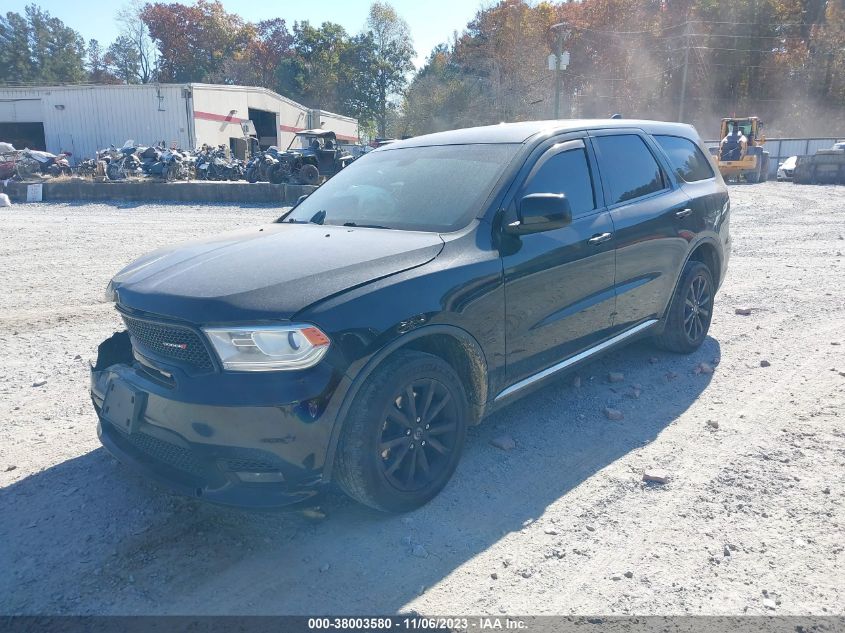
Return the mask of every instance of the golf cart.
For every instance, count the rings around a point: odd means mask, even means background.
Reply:
[[[286,151],[279,155],[279,161],[286,161],[289,172],[289,178],[303,184],[316,185],[320,183],[322,177],[330,178],[355,159],[352,155],[338,148],[336,134],[332,131],[317,129],[297,132]]]

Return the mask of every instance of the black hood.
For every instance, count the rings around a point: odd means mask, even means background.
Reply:
[[[155,251],[133,262],[114,277],[112,284],[123,308],[181,319],[199,324],[289,318],[308,306],[343,291],[429,262],[440,252],[444,243],[436,233],[299,224],[275,224],[230,233]]]

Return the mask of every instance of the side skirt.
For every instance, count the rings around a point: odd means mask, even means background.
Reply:
[[[599,344],[564,360],[516,383],[506,388],[495,397],[494,403],[504,399],[542,379],[546,378],[619,343],[642,332],[658,323],[658,319],[650,319],[631,328]]]

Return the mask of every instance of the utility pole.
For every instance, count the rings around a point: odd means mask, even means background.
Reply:
[[[560,119],[560,99],[562,87],[563,46],[563,41],[569,36],[570,32],[567,28],[567,24],[562,22],[551,26],[550,30],[557,30],[557,45],[555,65],[555,102],[554,119]]]
[[[689,22],[685,26],[686,45],[684,59],[679,107],[678,118],[678,122],[683,122],[685,102],[688,69],[691,34],[691,23]]]

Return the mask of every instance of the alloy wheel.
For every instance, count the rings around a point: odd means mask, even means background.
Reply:
[[[696,341],[706,329],[712,306],[712,296],[707,278],[703,275],[698,275],[691,280],[686,294],[684,306],[684,328],[689,341]]]
[[[393,487],[406,492],[420,490],[437,480],[448,467],[451,455],[458,439],[457,407],[448,389],[439,381],[432,379],[419,379],[409,384],[393,397],[385,411],[378,448],[380,465],[384,476]]]

